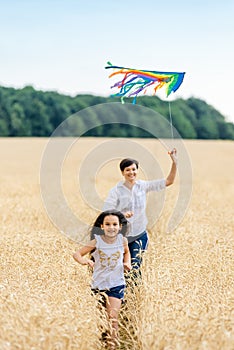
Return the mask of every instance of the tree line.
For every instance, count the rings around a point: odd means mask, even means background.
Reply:
[[[53,91],[40,91],[36,90],[31,86],[27,86],[21,89],[17,89],[5,87],[0,87],[0,136],[13,137],[25,136],[44,137],[50,136],[56,128],[70,116],[91,106],[107,103],[120,102],[119,98],[113,97],[104,97],[85,94],[74,96],[63,95]],[[173,125],[183,139],[225,139],[234,140],[234,124],[226,121],[223,115],[210,105],[203,100],[192,97],[186,100],[180,98],[175,100],[171,103],[173,116]],[[150,133],[142,129],[127,124],[102,125],[90,130],[84,124],[84,120],[80,118],[78,113],[75,128],[88,130],[82,136],[119,137],[151,137]],[[156,96],[142,96],[137,99],[137,105],[146,107],[158,113],[169,121],[170,119],[170,112],[167,101],[163,101]],[[89,112],[101,124],[101,115],[95,108],[91,108]],[[145,118],[148,124],[147,129],[149,131],[154,122],[153,118]],[[131,103],[132,99],[125,98],[125,102]]]

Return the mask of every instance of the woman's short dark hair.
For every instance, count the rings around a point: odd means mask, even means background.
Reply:
[[[125,158],[127,159],[124,159],[121,161],[119,167],[120,165],[120,170],[122,171],[127,167],[133,164],[135,164],[138,170],[139,162],[137,160],[129,158]]]

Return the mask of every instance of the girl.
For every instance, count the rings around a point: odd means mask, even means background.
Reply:
[[[106,308],[108,316],[111,322],[111,329],[110,333],[111,343],[111,349],[114,349],[117,342],[118,320],[118,316],[124,295],[125,285],[124,270],[129,271],[131,268],[130,256],[127,239],[123,236],[127,233],[128,227],[128,223],[125,217],[121,212],[114,210],[109,210],[101,213],[97,218],[91,230],[91,241],[86,245],[75,252],[73,256],[76,261],[81,264],[90,266],[93,270],[92,284],[91,285],[92,289],[95,293],[100,292],[105,293],[107,297]],[[92,252],[94,261],[85,255]]]

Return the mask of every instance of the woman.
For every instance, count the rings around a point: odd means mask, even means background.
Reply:
[[[103,210],[114,209],[121,211],[128,220],[130,224],[130,228],[128,236],[128,243],[131,256],[131,261],[135,276],[140,276],[140,267],[142,260],[142,253],[147,249],[148,237],[146,228],[148,222],[146,214],[146,193],[152,191],[160,191],[173,184],[176,175],[177,165],[176,148],[169,152],[172,162],[171,169],[166,179],[154,180],[151,181],[137,180],[137,176],[139,164],[137,160],[128,158],[124,159],[120,162],[120,169],[125,180],[119,182],[116,186],[111,189],[105,201]]]

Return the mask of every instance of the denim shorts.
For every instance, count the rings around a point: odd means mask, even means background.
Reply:
[[[100,290],[96,288],[97,289],[92,289],[92,292],[96,294],[100,294],[104,293],[108,296],[110,297],[114,297],[122,300],[124,297],[124,295],[125,285],[121,285],[108,289],[104,290]]]

